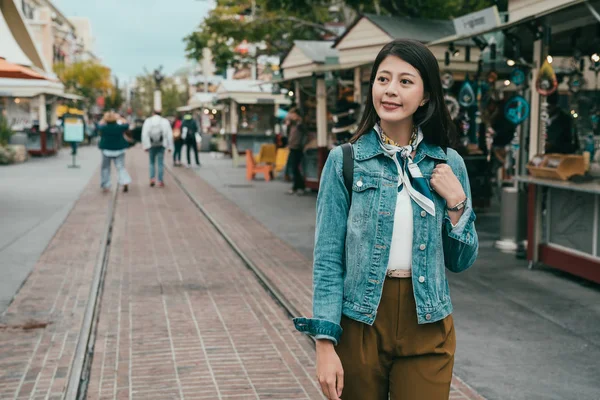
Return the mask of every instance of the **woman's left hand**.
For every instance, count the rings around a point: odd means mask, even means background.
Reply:
[[[449,165],[444,163],[441,163],[436,166],[432,174],[430,181],[431,186],[441,197],[445,199],[448,207],[453,207],[459,203],[466,199],[466,195],[461,184]]]

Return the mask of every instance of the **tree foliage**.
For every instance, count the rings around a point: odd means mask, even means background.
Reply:
[[[83,61],[74,63],[67,65],[63,63],[58,63],[54,65],[54,71],[65,86],[66,90],[72,93],[80,95],[86,99],[88,106],[94,103],[97,97],[107,93],[112,88],[111,75],[110,69],[94,61]]]
[[[131,104],[134,115],[141,117],[150,115],[152,113],[154,104],[154,93],[156,86],[153,74],[147,71],[143,74],[136,77],[135,89],[132,96]],[[181,106],[187,104],[188,96],[186,90],[180,89],[174,77],[166,77],[161,83],[162,114],[165,116],[171,116],[176,114],[176,109]]]
[[[290,48],[294,40],[320,40],[326,37],[332,39],[335,35],[328,26],[328,22],[340,22],[348,26],[359,13],[376,13],[384,15],[405,16],[435,19],[447,19],[460,16],[498,3],[501,10],[506,8],[507,0],[496,1],[492,0],[238,0],[216,0],[216,6],[201,24],[199,29],[184,38],[188,58],[200,61],[203,56],[203,48],[210,48],[218,73],[223,73],[229,63],[235,64],[245,61],[244,56],[236,55],[233,49],[245,40],[249,43],[260,44],[258,54],[282,55]]]

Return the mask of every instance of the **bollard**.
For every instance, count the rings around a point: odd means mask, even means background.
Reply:
[[[500,240],[496,241],[495,247],[501,251],[506,252],[513,253],[517,251],[518,247],[517,243],[518,221],[519,211],[518,213],[519,199],[518,189],[514,187],[506,187],[502,189],[501,199],[500,232]]]

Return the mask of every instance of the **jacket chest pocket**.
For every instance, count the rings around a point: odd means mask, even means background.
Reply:
[[[353,222],[361,222],[368,218],[373,210],[378,210],[375,203],[377,199],[376,193],[378,193],[380,184],[380,177],[375,177],[367,175],[355,174],[352,189],[352,203],[350,213],[351,218]]]

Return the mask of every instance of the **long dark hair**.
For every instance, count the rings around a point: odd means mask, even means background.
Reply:
[[[437,59],[426,46],[417,41],[404,39],[397,39],[384,46],[376,57],[372,70],[370,79],[366,105],[356,134],[352,137],[351,142],[355,142],[363,135],[371,131],[375,123],[380,120],[373,103],[372,90],[379,66],[388,56],[395,56],[410,64],[419,71],[424,84],[424,91],[429,94],[429,99],[425,105],[418,108],[413,117],[413,122],[422,128],[425,141],[430,144],[444,147],[448,147],[454,144],[456,129],[445,104],[439,68]]]

